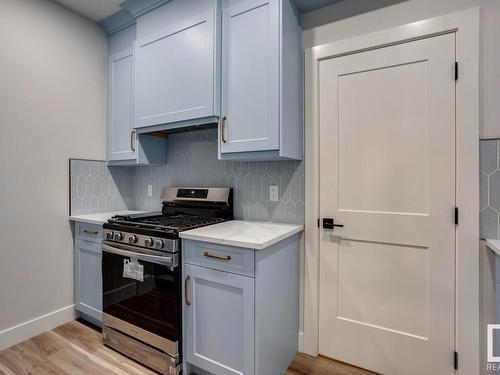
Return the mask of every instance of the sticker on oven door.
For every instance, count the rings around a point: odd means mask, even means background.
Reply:
[[[139,263],[137,259],[133,258],[129,259],[124,259],[123,277],[134,279],[143,282],[144,280],[144,266]]]

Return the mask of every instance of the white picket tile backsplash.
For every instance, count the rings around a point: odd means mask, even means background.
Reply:
[[[480,233],[481,238],[496,239],[500,239],[500,140],[481,140],[480,145]]]
[[[236,219],[257,220],[304,224],[304,163],[299,161],[242,162],[238,161],[222,161],[217,159],[217,129],[210,129],[172,135],[168,139],[167,150],[167,164],[162,166],[130,167],[107,167],[106,162],[71,160],[71,212],[76,215],[97,212],[114,211],[126,209],[135,210],[157,210],[161,208],[160,193],[163,186],[217,186],[234,188],[234,214]],[[269,185],[278,185],[280,200],[272,203],[269,199]],[[148,185],[152,185],[152,196],[147,196]]]
[[[304,164],[300,161],[243,162],[237,161],[223,161],[217,159],[217,129],[210,129],[173,135],[169,137],[167,148],[167,164],[163,166],[133,168],[133,195],[135,199],[134,209],[143,210],[153,210],[160,207],[160,194],[163,186],[210,186],[233,187],[234,191],[234,214],[236,219],[257,220],[262,220],[291,223],[304,223]],[[269,197],[269,185],[278,185],[280,197],[279,202],[270,202]],[[152,185],[153,196],[147,197],[147,184]]]
[[[70,159],[70,166],[71,206],[71,214],[76,215],[105,212],[125,210],[134,204],[132,197],[132,171],[128,168],[108,167],[105,161]]]

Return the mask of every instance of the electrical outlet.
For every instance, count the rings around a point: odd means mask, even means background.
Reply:
[[[279,201],[279,187],[275,185],[271,185],[273,186],[269,186],[269,200],[274,202]]]
[[[147,186],[147,195],[151,197],[152,195],[152,186],[153,185],[149,184]]]

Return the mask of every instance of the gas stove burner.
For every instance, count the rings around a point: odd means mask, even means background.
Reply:
[[[151,248],[158,250],[173,252],[178,251],[179,247],[178,243],[179,232],[227,221],[233,219],[232,188],[179,188],[165,187],[161,193],[162,205],[162,211],[130,215],[117,215],[103,225],[103,235],[105,240],[116,242],[138,247]],[[167,242],[164,240],[172,240]]]
[[[147,224],[154,225],[160,227],[165,227],[170,229],[174,229],[180,231],[221,222],[226,221],[225,219],[221,218],[211,218],[198,216],[182,215],[169,216],[169,215],[147,218],[142,221],[142,223]]]
[[[139,228],[164,231],[172,233],[196,228],[226,221],[224,218],[212,217],[206,217],[190,215],[165,215],[138,217],[133,218],[129,216],[116,216],[109,220],[109,223],[128,225],[132,227]]]

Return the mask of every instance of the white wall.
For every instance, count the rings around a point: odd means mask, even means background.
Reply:
[[[352,17],[344,18],[353,13],[353,9],[359,8],[365,0],[349,0],[324,8],[304,14],[302,19],[304,49],[326,43],[376,31],[473,7],[480,7],[482,11],[481,50],[481,86],[480,90],[481,96],[480,108],[481,112],[481,138],[500,138],[500,0],[410,0]]]
[[[105,35],[95,24],[51,2],[44,0],[0,0],[0,268],[0,349],[53,324],[60,323],[72,317],[73,291],[73,250],[71,229],[68,219],[68,157],[78,157],[104,159],[106,138],[106,74],[107,56]],[[8,330],[12,327],[61,309],[59,313],[28,325]]]

